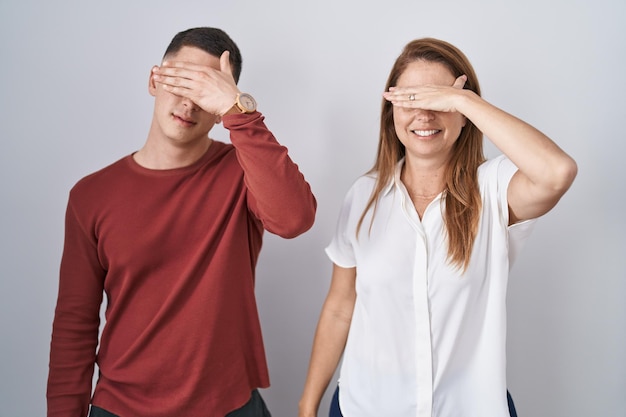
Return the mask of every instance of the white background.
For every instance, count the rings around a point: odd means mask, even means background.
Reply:
[[[193,26],[216,26],[228,31],[242,50],[244,62],[240,88],[254,94],[270,128],[288,149],[310,183],[319,203],[316,224],[306,235],[287,241],[267,234],[258,269],[257,293],[273,387],[261,391],[275,417],[295,416],[306,371],[314,329],[330,278],[330,264],[322,251],[332,235],[341,200],[353,180],[372,166],[376,149],[382,88],[394,60],[408,40],[425,36],[438,37],[457,44],[475,65],[486,99],[542,129],[579,162],[579,177],[557,208],[543,218],[515,268],[509,288],[509,384],[521,416],[623,417],[626,413],[626,269],[625,184],[626,3],[621,0],[571,1],[363,1],[317,0],[304,3],[293,0],[270,1],[68,1],[0,0],[0,198],[0,417],[45,416],[45,392],[50,337],[63,236],[63,220],[68,191],[77,180],[139,148],[145,140],[152,113],[152,100],[147,91],[148,74],[175,33]],[[220,125],[212,133],[215,138],[227,140]],[[328,394],[319,415],[327,415]]]

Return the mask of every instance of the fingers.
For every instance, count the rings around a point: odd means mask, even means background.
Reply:
[[[152,71],[154,80],[164,86],[175,87],[180,91],[180,89],[196,89],[216,78],[215,74],[219,72],[213,68],[187,62],[173,61],[166,61],[159,67],[154,67]]]
[[[404,88],[390,87],[388,91],[384,92],[383,93],[383,97],[389,101],[395,101],[408,98],[410,94],[407,89]]]
[[[233,105],[238,91],[231,72],[230,58],[229,53],[225,52],[219,58],[219,65],[216,61],[207,66],[188,62],[176,61],[166,61],[159,67],[152,68],[152,77],[154,82],[164,90],[172,94],[189,99],[202,110],[215,115],[221,115],[227,112]]]
[[[216,70],[205,65],[196,64],[191,62],[171,60],[167,60],[162,62],[161,69],[170,68],[176,68],[199,72],[205,72],[207,69]]]
[[[154,67],[152,70],[153,74],[153,78],[159,83],[179,86],[188,81],[192,79],[191,75],[179,69],[163,67]]]
[[[402,87],[390,87],[388,91],[383,93],[383,97],[395,107],[410,109],[418,109],[443,112],[452,112],[457,111],[457,98],[463,94],[462,90],[466,81],[466,76],[459,76],[451,86],[429,85]]]
[[[168,61],[164,61],[160,67],[156,67],[153,71],[156,77],[154,78],[158,81],[163,82],[167,80],[169,84],[180,85],[183,80],[190,80],[197,79],[206,73],[206,67],[186,62]],[[178,79],[175,82],[174,79]]]
[[[159,69],[161,71],[168,72],[168,75],[174,75],[185,76],[186,73],[190,77],[193,72],[209,74],[218,70],[216,67],[200,65],[188,62],[178,61],[164,61]],[[232,68],[230,62],[230,55],[229,51],[224,51],[219,59],[219,71],[220,71],[232,76]],[[178,69],[179,71],[173,70]],[[172,71],[168,70],[172,69]]]
[[[382,94],[390,101],[394,100],[399,101],[415,101],[417,98],[427,94],[435,94],[438,92],[444,93],[449,87],[438,85],[423,85],[419,86],[399,87],[390,87],[388,92]],[[451,87],[459,89],[463,89],[467,80],[467,75],[458,76]]]
[[[235,84],[232,73],[232,68],[230,62],[230,55],[229,51],[225,51],[219,58],[219,68],[212,66],[201,65],[188,62],[178,61],[164,61],[160,67],[152,70],[155,75],[155,81],[167,84],[178,86],[187,85],[184,80],[194,80],[200,83],[204,83],[210,80],[214,82],[225,82],[228,84]]]
[[[153,69],[153,73],[158,76],[169,79],[176,78],[190,80],[200,80],[207,77],[213,77],[213,74],[218,71],[214,68],[187,62],[177,61],[164,61],[160,67],[156,67]]]
[[[419,88],[409,87],[405,88],[391,87],[388,91],[383,93],[383,97],[394,105],[399,106],[414,107],[414,106],[421,96],[421,89]]]
[[[193,91],[194,80],[177,75],[172,76],[164,75],[164,72],[157,67],[154,67],[152,75],[154,82],[161,86],[165,90],[173,94],[183,97],[190,97]]]

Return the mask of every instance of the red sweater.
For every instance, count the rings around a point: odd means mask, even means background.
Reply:
[[[53,327],[47,395],[49,417],[85,417],[90,403],[94,362],[99,366],[100,374],[91,403],[123,417],[190,417],[222,416],[248,401],[252,389],[270,386],[254,292],[255,266],[261,248],[263,229],[289,239],[311,228],[317,205],[306,180],[265,125],[261,114],[225,116],[223,125],[230,130],[232,145],[214,141],[205,155],[190,167],[162,171],[142,168],[129,156],[79,181],[70,192],[66,216],[65,244],[61,263],[59,291]],[[107,296],[106,322],[97,354],[99,315],[104,290]]]

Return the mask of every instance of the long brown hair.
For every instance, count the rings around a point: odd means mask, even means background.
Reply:
[[[478,167],[485,159],[483,152],[483,133],[468,119],[451,151],[451,156],[445,172],[445,187],[444,191],[445,205],[444,222],[448,240],[448,259],[451,264],[465,270],[469,263],[478,226],[481,203],[478,186],[477,171]],[[439,63],[447,67],[456,78],[464,74],[468,77],[464,87],[480,95],[480,89],[475,72],[468,59],[459,49],[447,42],[432,38],[425,38],[415,40],[407,44],[395,62],[387,80],[385,91],[396,85],[398,79],[410,63],[420,60]],[[373,208],[373,222],[379,197],[385,187],[392,181],[396,165],[405,155],[405,148],[396,135],[393,116],[393,105],[383,98],[380,126],[379,144],[375,164],[368,173],[376,173],[377,177],[374,189],[357,225],[357,236],[368,211]]]

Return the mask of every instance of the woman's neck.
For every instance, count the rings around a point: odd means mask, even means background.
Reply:
[[[431,200],[445,189],[445,173],[447,164],[443,163],[423,163],[417,164],[406,158],[401,173],[401,180],[410,192],[419,198]]]

